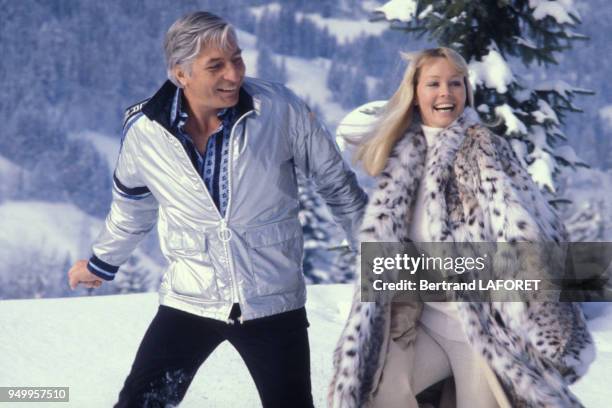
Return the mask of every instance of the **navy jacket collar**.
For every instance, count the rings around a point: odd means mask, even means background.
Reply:
[[[172,123],[170,121],[173,100],[177,87],[171,81],[167,80],[157,92],[146,103],[142,109],[143,114],[152,120],[157,122],[170,132],[174,134]],[[237,118],[254,108],[253,99],[249,93],[242,86],[239,91],[239,99],[236,106]]]

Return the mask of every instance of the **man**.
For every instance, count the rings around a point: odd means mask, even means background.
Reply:
[[[93,245],[93,257],[77,262],[69,272],[70,286],[98,287],[106,280],[112,280],[119,267],[158,220],[161,248],[170,263],[160,286],[160,308],[143,338],[116,407],[163,406],[180,402],[200,365],[221,342],[228,340],[236,348],[250,370],[264,407],[312,407],[307,319],[304,307],[306,295],[302,271],[303,240],[298,215],[296,168],[314,180],[334,216],[350,237],[360,220],[366,199],[328,132],[296,96],[281,85],[244,77],[245,68],[233,28],[220,17],[201,11],[178,19],[165,35],[165,52],[169,81],[150,99],[127,110],[123,143],[114,176],[113,202],[103,230]]]

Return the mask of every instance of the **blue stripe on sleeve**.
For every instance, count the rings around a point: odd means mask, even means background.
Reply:
[[[128,198],[132,198],[137,199],[143,198],[147,196],[151,193],[147,186],[143,186],[135,187],[131,188],[126,186],[122,183],[120,181],[114,172],[113,177],[114,185],[117,191],[122,195]]]
[[[88,270],[95,275],[105,280],[113,280],[117,271],[118,272],[119,266],[111,265],[101,260],[94,255],[92,255],[87,265]]]

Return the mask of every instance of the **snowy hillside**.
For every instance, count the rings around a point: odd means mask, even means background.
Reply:
[[[103,221],[88,215],[72,204],[37,201],[7,201],[0,204],[0,277],[0,298],[47,297],[70,296],[65,280],[65,274],[72,263],[78,259],[90,257],[90,244],[99,232]],[[141,249],[137,249],[134,254],[131,261],[126,264],[124,271],[110,287],[110,285],[101,293],[115,293],[128,291],[129,287],[136,285],[135,279],[146,290],[156,290],[161,273],[159,262],[154,261]]]
[[[70,403],[53,405],[94,408],[109,407],[114,403],[132,362],[139,343],[157,308],[157,298],[155,294],[132,295],[79,298],[3,301],[0,308],[0,324],[4,328],[0,340],[0,384],[7,386],[70,386]],[[313,391],[316,407],[324,407],[326,388],[331,374],[332,354],[349,308],[352,288],[348,285],[318,285],[309,287],[308,316],[310,323],[310,334]],[[231,407],[248,408],[260,406],[255,386],[237,352],[227,344],[222,344],[200,369],[182,404],[182,408],[197,407],[222,408]],[[612,305],[593,304],[588,306],[589,313],[594,318],[589,322],[597,343],[598,357],[585,377],[572,388],[588,408],[605,408],[612,399],[612,389],[607,386],[609,369],[612,364],[612,323],[606,317],[612,313]],[[23,404],[19,407],[37,407],[45,404]]]
[[[319,58],[312,60],[296,57],[292,57],[274,53],[274,59],[278,61],[285,59],[288,80],[285,85],[310,104],[318,106],[322,111],[325,122],[334,128],[348,111],[332,100],[332,94],[326,85],[328,73],[331,61],[324,58]],[[256,37],[242,30],[237,30],[240,44],[243,54],[248,76],[258,76],[256,63],[259,53],[256,47]]]
[[[70,134],[68,139],[75,140],[85,140],[91,142],[97,150],[106,160],[108,167],[111,172],[114,170],[120,147],[120,142],[119,138],[106,135],[101,133],[88,130]]]

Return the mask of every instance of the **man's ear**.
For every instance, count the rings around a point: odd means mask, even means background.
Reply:
[[[181,87],[182,88],[186,87],[185,86],[188,75],[187,72],[180,66],[178,65],[173,68],[173,72],[175,77],[179,83]]]

